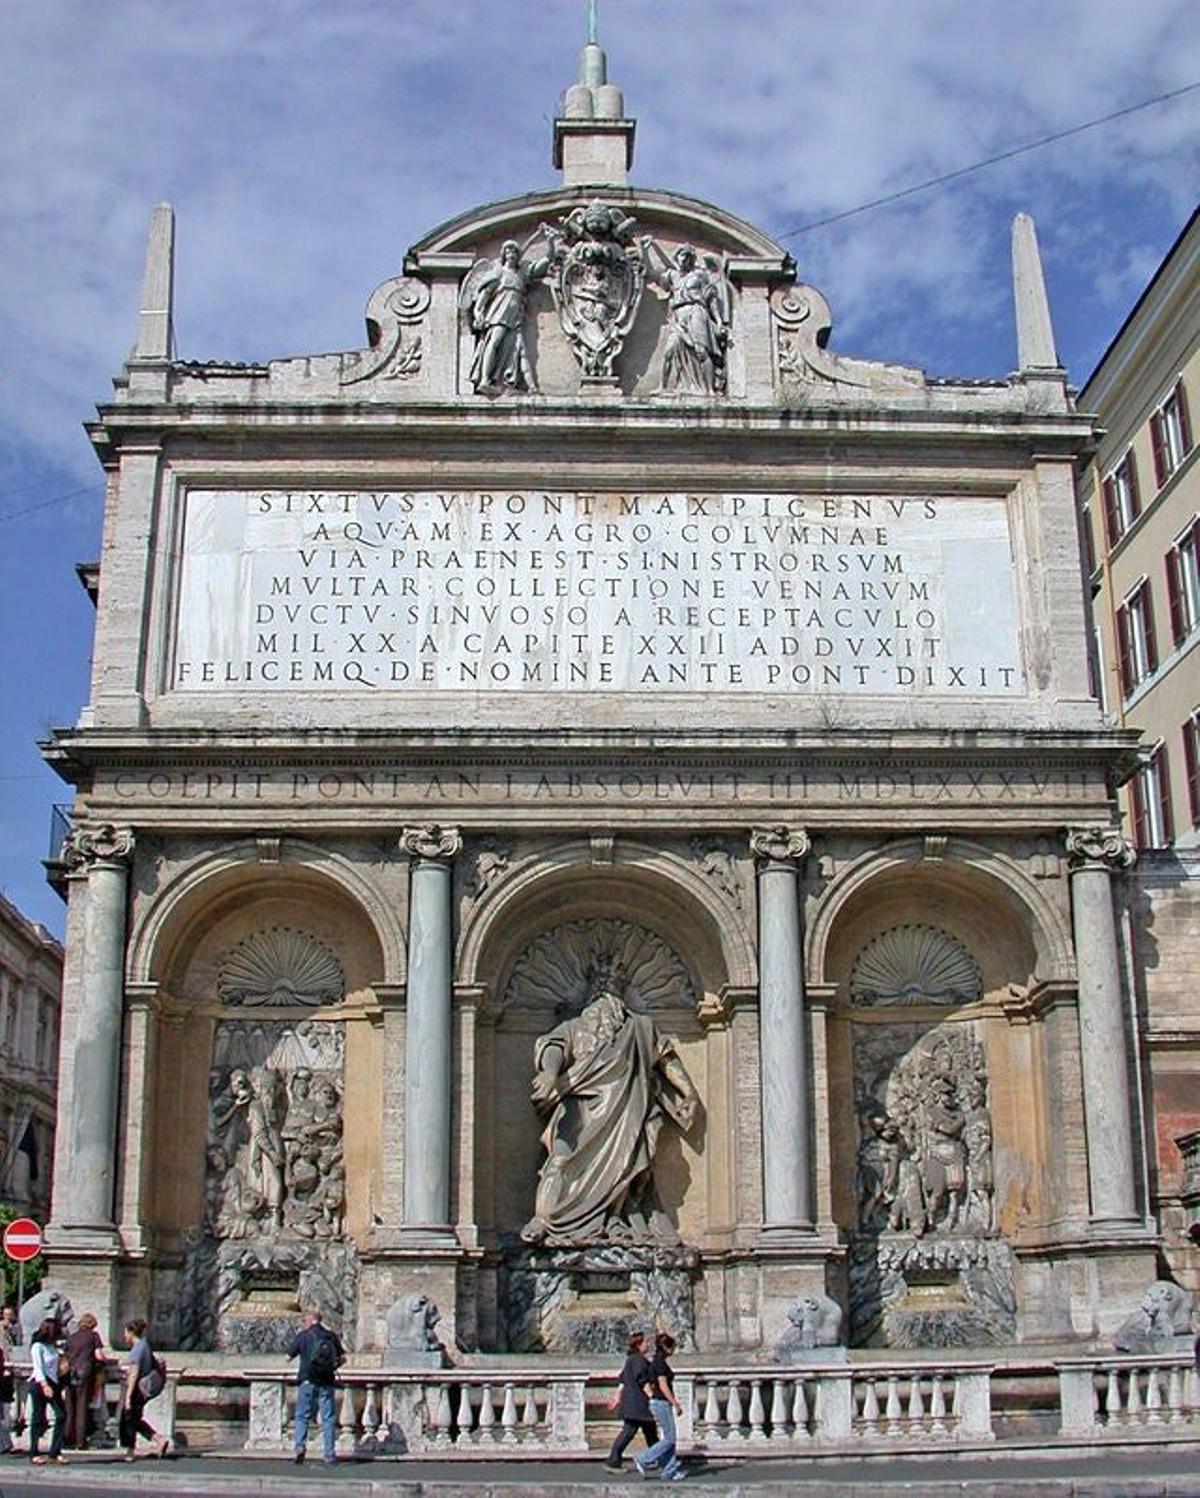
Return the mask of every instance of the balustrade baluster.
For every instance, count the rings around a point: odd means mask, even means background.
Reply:
[[[1120,1423],[1122,1407],[1121,1395],[1118,1374],[1116,1368],[1109,1368],[1106,1372],[1106,1379],[1104,1399],[1105,1406],[1104,1423],[1108,1426],[1114,1426]]]
[[[1145,1403],[1147,1422],[1154,1424],[1162,1424],[1164,1419],[1162,1412],[1162,1393],[1157,1369],[1152,1366],[1147,1369],[1147,1379]]]
[[[865,1381],[862,1414],[864,1433],[869,1436],[876,1436],[880,1434],[880,1408],[876,1383],[873,1377],[868,1376]]]
[[[1174,1424],[1181,1423],[1183,1418],[1183,1388],[1182,1369],[1177,1365],[1172,1365],[1169,1370],[1167,1399],[1168,1415],[1169,1423]]]
[[[364,1441],[373,1441],[377,1439],[381,1423],[379,1413],[379,1403],[377,1386],[373,1384],[367,1386],[364,1404],[362,1420]]]
[[[463,1384],[458,1391],[458,1402],[456,1416],[457,1435],[455,1444],[466,1444],[474,1441],[474,1410],[471,1384]]]
[[[449,1387],[445,1384],[440,1384],[433,1387],[432,1400],[435,1445],[439,1447],[448,1447],[451,1443],[452,1414]]]
[[[886,1407],[887,1433],[894,1435],[901,1433],[902,1405],[899,1390],[899,1376],[890,1374],[887,1378],[887,1392]]]
[[[482,1385],[480,1407],[477,1428],[478,1440],[483,1441],[493,1440],[495,1436],[496,1414],[494,1400],[493,1386],[489,1380]]]
[[[1140,1423],[1142,1408],[1142,1403],[1139,1374],[1139,1369],[1131,1367],[1128,1371],[1128,1386],[1125,1407],[1129,1422],[1133,1424]]]
[[[752,1379],[749,1409],[750,1431],[750,1439],[758,1441],[765,1439],[765,1413],[762,1395],[762,1379]]]
[[[779,1439],[787,1434],[788,1408],[786,1396],[786,1380],[776,1377],[772,1382],[772,1393],[769,1419],[772,1439]]]
[[[354,1392],[352,1386],[344,1385],[338,1401],[338,1432],[336,1440],[336,1449],[340,1452],[353,1452],[356,1446],[357,1420]]]
[[[701,1425],[701,1434],[705,1442],[720,1439],[719,1427],[721,1415],[717,1383],[710,1379],[707,1383]]]
[[[931,1380],[930,1411],[930,1431],[934,1434],[942,1435],[947,1433],[943,1377],[942,1373],[933,1373]]]
[[[923,1430],[925,1407],[920,1375],[915,1372],[910,1375],[908,1407],[907,1413],[909,1430],[909,1434],[920,1434]]]
[[[517,1440],[516,1428],[517,1424],[517,1414],[514,1384],[506,1382],[504,1386],[504,1396],[500,1422],[502,1431],[502,1443],[507,1444],[515,1444]]]
[[[726,1411],[727,1431],[729,1439],[740,1439],[746,1435],[742,1428],[743,1418],[743,1406],[740,1387],[737,1381],[730,1381]]]
[[[535,1439],[538,1422],[538,1409],[535,1388],[531,1383],[526,1390],[522,1408],[521,1421],[526,1440]]]
[[[794,1439],[801,1440],[811,1439],[811,1433],[809,1429],[810,1413],[805,1384],[802,1377],[797,1377],[794,1383],[791,1416],[793,1429],[792,1434]]]

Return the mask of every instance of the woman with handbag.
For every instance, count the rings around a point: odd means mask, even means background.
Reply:
[[[39,1325],[31,1344],[32,1369],[29,1387],[32,1408],[30,1422],[30,1459],[33,1464],[44,1465],[48,1461],[66,1465],[67,1459],[61,1453],[65,1429],[66,1414],[62,1385],[64,1373],[57,1344],[59,1329],[56,1319],[46,1317]],[[40,1439],[46,1428],[48,1410],[50,1414],[51,1438],[47,1457],[39,1454]]]
[[[161,1390],[162,1360],[155,1357],[146,1336],[147,1324],[143,1318],[135,1318],[126,1324],[124,1336],[128,1350],[123,1367],[124,1384],[122,1398],[119,1439],[125,1453],[124,1460],[131,1463],[135,1457],[136,1441],[138,1434],[155,1443],[155,1454],[160,1458],[165,1457],[170,1449],[169,1439],[159,1434],[144,1418],[144,1409],[148,1400]]]

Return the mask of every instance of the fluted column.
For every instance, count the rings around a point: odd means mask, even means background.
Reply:
[[[1112,873],[1132,866],[1136,856],[1130,844],[1114,829],[1071,830],[1065,839],[1071,867],[1071,892],[1078,985],[1078,1002],[1084,1110],[1092,1221],[1098,1224],[1131,1224],[1139,1221],[1136,1192],[1125,1009],[1122,993],[1120,956],[1113,902]]]
[[[812,1156],[810,1132],[810,1096],[799,892],[799,868],[810,847],[806,832],[774,826],[752,832],[751,845],[758,867],[760,1056],[764,1187],[764,1231],[774,1235],[812,1230]]]
[[[404,1228],[445,1236],[450,1234],[451,1098],[452,1088],[452,861],[463,845],[457,828],[429,826],[404,829],[399,847],[412,858],[409,909],[406,1038],[404,1197]]]
[[[75,828],[64,842],[62,859],[71,875],[87,878],[81,1001],[75,1031],[72,1080],[68,1108],[70,1187],[65,1191],[56,1188],[56,1199],[64,1204],[63,1225],[83,1228],[112,1229],[114,1225],[114,1195],[117,1161],[117,1131],[124,997],[124,974],[128,873],[134,845],[132,831],[107,824],[96,828]]]

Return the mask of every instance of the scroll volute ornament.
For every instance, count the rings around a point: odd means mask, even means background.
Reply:
[[[1133,846],[1116,827],[1072,829],[1066,833],[1066,848],[1072,869],[1088,867],[1105,867],[1115,872],[1132,868],[1136,862],[1137,854]]]
[[[804,829],[789,829],[783,825],[752,830],[750,841],[751,851],[759,862],[760,867],[782,862],[799,861],[807,856],[811,848],[811,839]]]
[[[462,837],[459,828],[434,825],[411,827],[402,830],[399,842],[400,851],[412,858],[426,860],[453,859],[462,849]]]
[[[132,829],[105,823],[94,827],[73,827],[64,840],[61,852],[61,861],[70,872],[84,872],[97,863],[126,863],[132,858],[135,842]]]

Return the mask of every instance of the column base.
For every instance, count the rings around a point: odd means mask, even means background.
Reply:
[[[46,1256],[48,1267],[42,1288],[60,1291],[70,1302],[76,1318],[89,1311],[96,1316],[101,1334],[109,1346],[120,1347],[119,1266],[120,1247],[115,1230],[71,1229],[53,1223],[47,1230]]]

